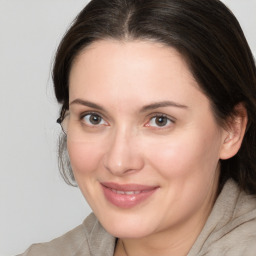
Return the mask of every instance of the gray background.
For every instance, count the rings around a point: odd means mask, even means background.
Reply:
[[[89,213],[90,209],[81,195],[78,189],[67,186],[62,180],[58,172],[56,146],[60,129],[55,121],[58,116],[58,106],[55,102],[50,74],[52,62],[56,48],[63,34],[75,16],[88,1],[76,0],[46,0],[42,1],[28,0],[0,0],[0,151],[0,252],[1,256],[14,255],[23,251],[32,243],[47,241],[64,233],[82,222]],[[240,22],[255,56],[256,50],[256,35],[255,31],[256,23],[256,0],[226,0],[225,2],[233,11]]]

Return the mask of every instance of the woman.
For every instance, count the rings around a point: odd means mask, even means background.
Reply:
[[[71,184],[77,184],[93,211],[80,226],[61,237],[48,243],[31,246],[24,255],[162,255],[250,255],[255,255],[256,246],[256,72],[253,57],[238,22],[233,15],[220,1],[210,0],[203,2],[199,0],[92,0],[79,15],[64,37],[57,52],[53,73],[56,98],[62,106],[59,122],[64,130],[60,145],[60,155],[64,178]]]

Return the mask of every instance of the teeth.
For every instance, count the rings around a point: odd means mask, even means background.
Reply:
[[[119,194],[132,195],[141,193],[141,191],[120,191],[113,189],[111,189],[113,192]]]
[[[141,192],[139,191],[129,191],[125,192],[125,194],[130,195],[135,194],[139,194]]]

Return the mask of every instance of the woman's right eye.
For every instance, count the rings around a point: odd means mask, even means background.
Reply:
[[[95,113],[90,113],[83,115],[83,117],[81,118],[83,122],[87,125],[91,126],[95,126],[108,125],[108,123],[99,115]]]

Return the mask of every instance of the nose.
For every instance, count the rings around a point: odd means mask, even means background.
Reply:
[[[140,151],[139,141],[136,135],[131,135],[128,131],[122,130],[124,131],[119,131],[112,134],[109,140],[109,146],[107,151],[104,156],[103,161],[105,168],[115,176],[121,176],[136,172],[142,169],[144,165],[143,157]]]

